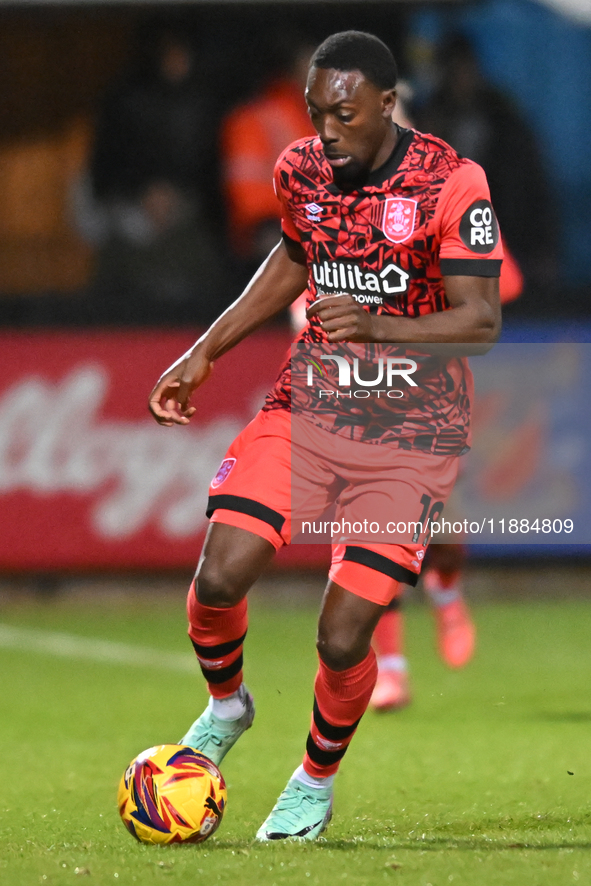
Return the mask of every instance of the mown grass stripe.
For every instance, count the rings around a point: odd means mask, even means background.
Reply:
[[[57,657],[93,661],[98,663],[158,668],[195,674],[197,670],[195,660],[189,655],[130,645],[118,642],[85,637],[59,632],[51,632],[0,624],[0,648],[51,655]]]

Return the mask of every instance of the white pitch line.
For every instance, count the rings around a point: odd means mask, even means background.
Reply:
[[[85,637],[63,633],[45,631],[0,624],[0,648],[39,653],[72,659],[83,659],[100,663],[132,665],[144,667],[151,667],[196,674],[198,670],[195,659],[188,655],[163,651],[116,642]]]

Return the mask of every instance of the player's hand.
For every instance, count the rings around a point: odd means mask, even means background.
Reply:
[[[187,353],[163,374],[151,393],[149,403],[149,410],[156,421],[161,425],[169,427],[175,424],[188,424],[196,409],[189,405],[190,398],[194,390],[206,381],[213,368],[213,363],[208,360],[201,350],[196,349]]]
[[[373,342],[373,331],[372,316],[360,306],[350,294],[343,294],[318,298],[307,310],[306,315],[309,320],[316,315],[320,320],[322,329],[327,335],[329,342],[341,342],[345,341],[360,342]]]

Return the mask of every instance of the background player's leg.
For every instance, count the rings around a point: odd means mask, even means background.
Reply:
[[[370,702],[371,707],[382,712],[401,709],[410,703],[411,699],[408,676],[408,666],[404,651],[404,628],[401,596],[395,596],[378,622],[371,641],[377,657],[378,677]]]
[[[187,603],[190,636],[211,696],[209,704],[205,711],[192,725],[181,741],[201,751],[218,764],[239,737],[252,723],[254,716],[253,702],[243,683],[242,667],[243,659],[243,644],[247,629],[247,613],[246,594],[274,554],[275,548],[270,542],[246,530],[214,522],[209,529],[195,579],[190,588]]]
[[[376,658],[371,645],[371,637],[385,607],[367,600],[330,581],[324,596],[318,629],[319,668],[316,676],[314,710],[303,763],[294,773],[274,808],[257,833],[258,840],[280,839],[291,836],[312,839],[320,834],[330,819],[332,806],[332,784],[335,774],[369,702],[377,676]]]
[[[476,630],[462,593],[462,571],[465,563],[466,555],[464,546],[459,544],[434,544],[429,547],[427,568],[424,573],[424,587],[433,606],[437,626],[438,648],[441,657],[448,666],[456,668],[462,667],[470,661],[474,653],[476,636]]]

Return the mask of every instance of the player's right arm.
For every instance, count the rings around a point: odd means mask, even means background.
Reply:
[[[189,403],[192,392],[207,380],[216,360],[272,317],[289,306],[306,288],[308,276],[304,251],[299,244],[282,240],[261,266],[240,297],[216,320],[203,336],[163,374],[150,395],[149,408],[154,419],[163,426],[188,423],[195,410]]]

